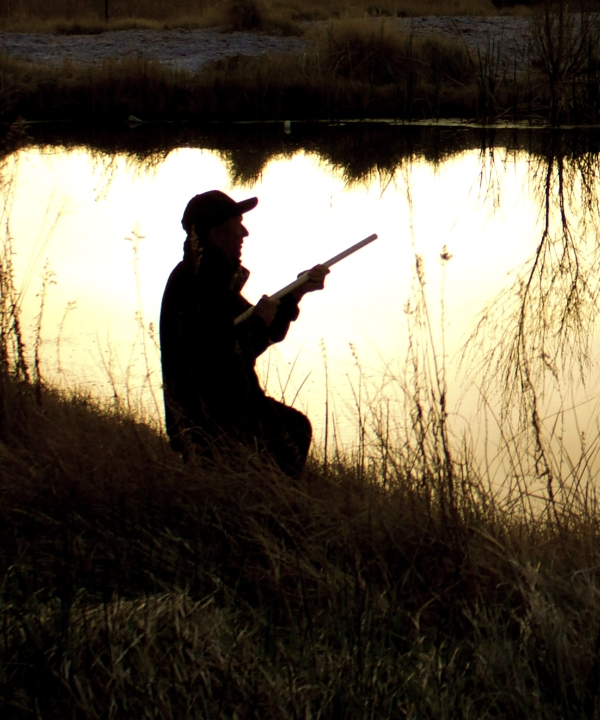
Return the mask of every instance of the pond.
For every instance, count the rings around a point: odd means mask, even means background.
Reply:
[[[2,167],[2,230],[10,242],[29,362],[38,344],[41,376],[49,383],[123,401],[148,421],[159,424],[163,415],[157,327],[162,293],[170,271],[180,259],[185,236],[179,221],[190,197],[216,187],[239,199],[257,195],[260,204],[244,218],[250,234],[243,248],[243,264],[252,271],[244,293],[251,302],[284,286],[302,271],[375,232],[379,239],[333,268],[323,292],[307,296],[286,340],[260,357],[258,370],[269,393],[305,411],[313,422],[316,446],[328,451],[363,452],[393,435],[401,440],[418,422],[435,423],[447,415],[452,442],[461,445],[495,478],[507,461],[536,468],[541,456],[557,474],[573,474],[576,467],[595,474],[598,425],[597,305],[600,289],[597,192],[599,157],[591,142],[531,134],[496,143],[472,134],[467,141],[440,148],[439,135],[420,135],[436,152],[422,152],[413,145],[395,157],[391,144],[375,147],[371,163],[359,143],[347,164],[310,142],[278,150],[255,157],[247,147],[246,166],[235,152],[222,148],[181,143],[145,154],[95,148],[89,144],[31,143],[5,156]],[[401,135],[403,128],[385,130]]]

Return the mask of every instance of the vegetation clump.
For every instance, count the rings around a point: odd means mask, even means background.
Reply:
[[[178,70],[141,57],[110,61],[85,68],[66,62],[60,67],[43,66],[16,60],[0,53],[0,118],[9,122],[20,116],[30,120],[83,120],[87,122],[123,122],[131,115],[145,120],[224,121],[384,119],[407,121],[452,118],[483,122],[598,123],[600,87],[600,16],[586,0],[575,14],[563,0],[555,5],[548,0],[532,9],[530,41],[510,64],[502,57],[498,43],[490,41],[485,52],[470,50],[462,40],[444,40],[436,36],[418,36],[398,30],[395,19],[388,17],[334,20],[309,28],[299,28],[292,16],[266,5],[264,0],[232,0],[211,9],[215,23],[232,30],[261,31],[283,34],[304,33],[309,43],[305,54],[270,54],[257,57],[235,56],[207,64],[195,72]],[[76,31],[78,21],[71,21],[62,31]],[[140,26],[158,21],[143,19]]]

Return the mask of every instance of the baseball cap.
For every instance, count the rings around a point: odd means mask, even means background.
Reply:
[[[189,233],[193,225],[198,230],[208,230],[217,226],[256,207],[259,199],[255,197],[237,202],[223,192],[216,190],[212,190],[195,196],[188,202],[182,218],[182,225],[185,231]]]

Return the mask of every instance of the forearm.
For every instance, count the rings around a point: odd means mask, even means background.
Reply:
[[[275,317],[268,329],[268,335],[271,343],[279,342],[285,338],[289,329],[290,323],[294,321],[298,318],[299,314],[298,301],[291,295],[286,295],[281,300]]]

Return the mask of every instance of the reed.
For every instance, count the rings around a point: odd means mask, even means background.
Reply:
[[[377,4],[347,5],[338,2],[290,4],[268,0],[191,1],[169,4],[153,2],[114,2],[108,21],[91,2],[72,0],[52,7],[24,0],[5,5],[0,27],[12,30],[72,33],[98,33],[108,29],[193,27],[308,35],[312,45],[303,57],[273,56],[228,59],[203,68],[198,74],[179,72],[142,60],[107,63],[99,67],[37,67],[0,56],[0,115],[9,121],[20,115],[32,119],[90,119],[98,115],[118,122],[131,114],[147,119],[222,120],[384,118],[411,119],[466,118],[487,122],[510,119],[552,123],[597,123],[600,92],[598,6],[596,0],[580,0],[575,6],[563,0],[540,0],[526,10],[531,16],[531,41],[510,68],[501,66],[499,48],[491,42],[486,51],[473,55],[459,42],[443,42],[438,38],[416,38],[399,34],[392,18],[417,14],[488,14],[514,11],[478,0],[434,1],[420,5],[401,0],[383,0]],[[330,20],[325,26],[307,27],[309,20]]]

